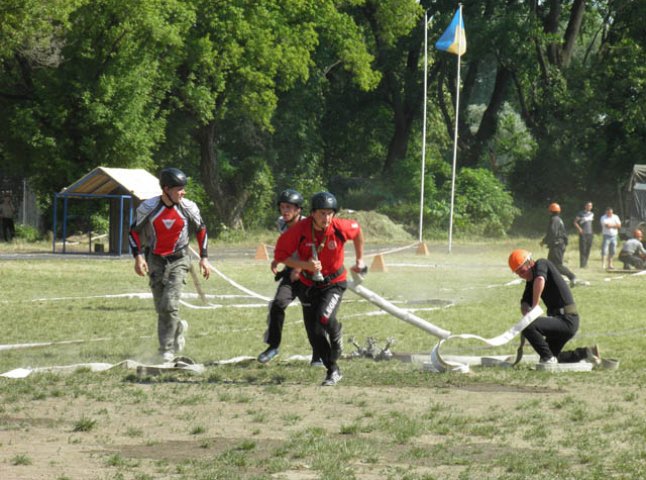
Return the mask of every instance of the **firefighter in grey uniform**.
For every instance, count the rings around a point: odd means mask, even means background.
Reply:
[[[270,302],[267,320],[268,326],[264,336],[264,341],[268,346],[258,357],[259,363],[267,363],[279,354],[279,347],[281,342],[286,308],[296,299],[296,292],[295,287],[299,278],[300,270],[287,267],[280,271],[277,270],[278,264],[274,259],[270,267],[276,281],[280,281],[274,299]],[[278,230],[282,234],[298,222],[305,218],[301,213],[304,200],[302,196],[298,191],[291,189],[286,189],[279,194],[277,201],[277,206],[281,215],[277,221]],[[323,364],[318,354],[313,353],[310,364],[314,366],[322,366]],[[313,341],[313,333],[306,322],[307,335],[311,345]]]
[[[623,262],[624,269],[630,269],[631,266],[639,270],[644,270],[646,267],[646,250],[642,244],[643,235],[642,231],[636,228],[633,232],[633,237],[625,242],[619,255],[619,261]]]
[[[200,269],[205,279],[209,279],[210,271],[208,261],[207,242],[208,238],[206,228],[196,204],[184,197],[187,180],[186,176],[181,170],[174,168],[164,168],[160,174],[160,185],[162,189],[162,195],[145,200],[137,209],[135,221],[131,227],[129,234],[130,245],[135,261],[135,272],[142,277],[148,274],[158,320],[157,327],[160,353],[164,361],[171,361],[177,353],[183,350],[188,323],[179,317],[179,305],[182,289],[191,264],[188,248],[189,244],[189,227],[195,230],[200,252]]]

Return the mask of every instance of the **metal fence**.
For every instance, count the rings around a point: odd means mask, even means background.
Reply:
[[[15,224],[21,224],[33,227],[40,231],[43,226],[43,221],[42,214],[38,206],[37,197],[35,193],[30,187],[26,179],[11,177],[0,177],[0,191],[4,192],[9,191],[11,193],[16,212],[14,220]]]

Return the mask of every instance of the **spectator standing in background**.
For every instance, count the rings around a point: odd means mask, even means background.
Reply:
[[[614,269],[612,261],[616,251],[617,245],[618,232],[621,227],[621,222],[618,216],[614,214],[612,207],[608,206],[604,215],[600,218],[600,222],[602,229],[602,237],[603,237],[601,250],[602,260],[602,269]]]
[[[0,213],[2,228],[2,234],[5,241],[10,242],[15,236],[15,227],[14,223],[15,207],[13,203],[11,191],[5,191],[3,194],[3,200],[0,209]]]
[[[593,206],[592,202],[586,202],[583,210],[578,213],[574,220],[574,225],[579,234],[579,248],[580,268],[586,268],[591,250],[593,239],[593,228],[594,214],[592,211]]]

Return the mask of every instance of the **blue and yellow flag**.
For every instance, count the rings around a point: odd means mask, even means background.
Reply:
[[[450,24],[435,45],[437,49],[461,56],[466,52],[466,37],[464,24],[460,7],[456,12]]]

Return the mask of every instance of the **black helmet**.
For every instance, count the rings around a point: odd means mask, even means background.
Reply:
[[[187,182],[187,178],[185,174],[180,170],[176,168],[164,168],[160,173],[159,179],[161,187],[171,187],[186,186]]]
[[[337,205],[337,201],[334,195],[328,192],[319,192],[314,194],[311,200],[311,211],[319,209],[332,209],[336,213],[338,209]]]
[[[294,205],[299,208],[301,208],[304,201],[303,197],[298,191],[291,189],[286,189],[279,194],[277,201],[277,204],[280,208],[280,203],[289,203]]]

